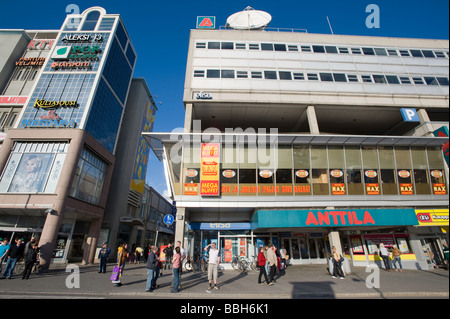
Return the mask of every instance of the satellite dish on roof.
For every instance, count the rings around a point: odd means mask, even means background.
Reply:
[[[228,17],[226,27],[229,27],[233,29],[244,30],[257,30],[265,28],[271,21],[272,17],[269,13],[262,11],[253,9],[253,8],[249,6],[242,11],[235,13]]]

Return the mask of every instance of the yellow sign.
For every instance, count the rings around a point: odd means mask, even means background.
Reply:
[[[202,196],[219,196],[220,166],[220,143],[202,143],[201,148],[201,169],[200,178],[201,176],[200,192]]]
[[[449,226],[449,210],[447,209],[437,209],[433,210],[429,209],[431,210],[415,210],[416,215],[420,226]]]

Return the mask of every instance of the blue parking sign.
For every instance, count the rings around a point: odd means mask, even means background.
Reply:
[[[401,112],[404,122],[420,122],[420,119],[418,115],[416,110],[412,108],[403,108],[402,107]]]

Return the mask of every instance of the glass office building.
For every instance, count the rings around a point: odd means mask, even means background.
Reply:
[[[104,241],[116,242],[111,233],[120,226],[113,229],[104,223],[104,218],[119,218],[114,207],[106,210],[109,193],[115,191],[126,195],[122,202],[127,203],[127,196],[133,189],[132,183],[145,180],[145,173],[141,176],[132,176],[136,157],[147,151],[139,148],[139,135],[142,130],[151,132],[156,110],[156,106],[144,79],[132,79],[137,55],[119,14],[107,14],[103,8],[92,7],[79,14],[68,15],[59,31],[53,32],[54,37],[36,75],[33,85],[22,100],[23,106],[16,120],[4,139],[0,152],[0,165],[2,173],[0,180],[0,237],[13,237],[20,236],[27,240],[32,236],[38,237],[41,249],[42,263],[46,266],[53,262],[81,261],[87,263],[94,261],[97,247]],[[110,184],[115,171],[129,172],[120,185]],[[13,78],[3,91],[8,94],[15,83]],[[30,43],[33,50],[45,41],[41,39]],[[143,191],[137,191],[137,211]],[[132,110],[133,116],[124,116],[127,108]],[[21,61],[28,62],[29,48]],[[122,151],[121,143],[127,143],[127,152]],[[147,163],[142,163],[144,171]],[[133,96],[128,95],[133,90]]]

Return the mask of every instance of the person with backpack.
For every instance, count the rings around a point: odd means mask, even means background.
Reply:
[[[335,246],[333,246],[332,249],[332,253],[333,269],[333,273],[332,277],[334,278],[338,278],[335,276],[340,276],[340,279],[345,279],[345,277],[342,268],[342,263],[344,259],[337,251]]]

